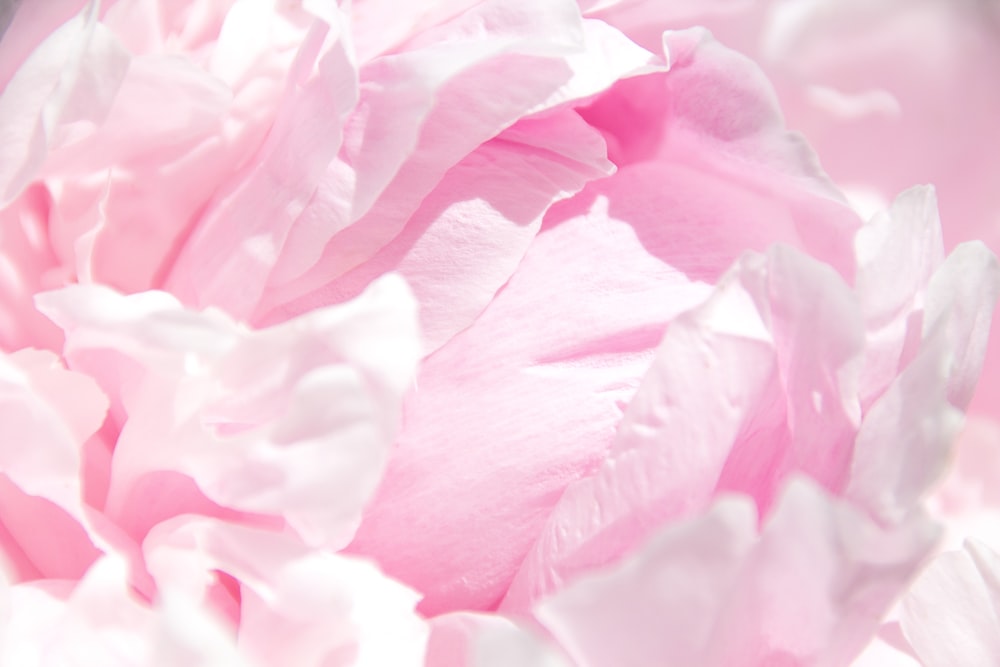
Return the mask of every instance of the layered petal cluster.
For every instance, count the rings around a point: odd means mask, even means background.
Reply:
[[[977,495],[955,478],[936,492],[984,365],[1000,267],[983,243],[945,244],[934,189],[856,177],[889,193],[870,220],[827,176],[805,137],[788,129],[775,88],[757,65],[694,23],[764,17],[764,3],[615,0],[471,0],[318,2],[313,0],[57,0],[3,5],[0,64],[0,663],[23,665],[316,665],[838,666],[883,655],[931,667],[996,661],[997,545],[987,540],[935,556],[944,520],[993,507],[989,481]],[[772,53],[809,38],[825,3],[809,2],[792,23],[785,2],[766,15]],[[992,479],[983,465],[959,463],[965,474]],[[836,108],[832,86],[809,93]],[[965,447],[961,457],[990,458],[982,448]]]
[[[586,15],[609,22],[649,49],[660,43],[661,31],[695,23],[706,25],[721,41],[754,58],[772,81],[790,126],[803,132],[822,158],[824,168],[864,212],[885,207],[901,191],[917,183],[934,183],[940,200],[946,249],[973,238],[984,241],[996,254],[1000,249],[1000,165],[983,146],[1000,144],[1000,132],[994,120],[1000,109],[1000,93],[995,74],[1000,58],[1000,6],[993,0],[872,0],[761,0],[693,3],[632,0],[580,1]],[[978,418],[1000,423],[1000,330],[994,328],[982,380],[970,410]]]

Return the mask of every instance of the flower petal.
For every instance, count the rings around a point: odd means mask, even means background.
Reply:
[[[396,427],[401,396],[409,384],[418,352],[412,300],[401,279],[388,276],[351,304],[318,311],[275,328],[252,333],[216,312],[199,313],[183,310],[169,294],[147,293],[126,297],[96,286],[78,286],[38,297],[39,306],[67,332],[66,355],[72,365],[96,377],[114,401],[112,413],[122,429],[115,448],[107,512],[138,538],[156,521],[184,510],[185,504],[195,503],[189,511],[207,511],[194,489],[176,485],[176,474],[190,476],[209,500],[233,510],[282,517],[310,543],[337,547],[350,539],[362,508],[378,481]],[[132,500],[145,498],[141,507]]]
[[[920,516],[892,529],[880,529],[854,508],[830,498],[806,480],[791,481],[757,538],[752,503],[736,498],[723,499],[705,516],[662,530],[639,551],[618,566],[581,579],[538,605],[536,615],[580,666],[659,664],[665,655],[678,664],[737,667],[779,664],[846,665],[873,635],[882,616],[932,546],[936,535],[932,525]]]
[[[239,589],[239,649],[258,664],[331,665],[378,667],[385,665],[422,665],[427,635],[426,623],[413,612],[418,596],[412,591],[382,575],[372,564],[320,551],[312,551],[281,535],[212,520],[177,517],[155,527],[143,544],[147,564],[158,586],[194,601],[203,601],[215,571],[234,577]]]
[[[983,547],[970,542],[964,550],[947,552],[937,557],[912,586],[902,603],[901,624],[904,633],[924,667],[941,667],[957,665],[981,666],[994,665],[1000,658],[1000,557]]]
[[[105,118],[129,65],[129,55],[109,30],[97,21],[98,2],[90,2],[82,13],[59,28],[45,39],[9,81],[0,100],[0,204],[7,205],[27,186],[43,163],[49,151],[87,135]]]

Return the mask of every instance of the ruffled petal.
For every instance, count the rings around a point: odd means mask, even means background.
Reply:
[[[105,556],[94,563],[79,582],[48,582],[44,584],[22,584],[11,588],[7,595],[9,615],[0,631],[0,661],[27,667],[43,667],[56,664],[71,667],[99,664],[115,667],[167,667],[182,664],[198,667],[251,667],[237,653],[235,643],[220,623],[202,608],[189,605],[178,599],[153,607],[136,598],[129,589],[125,562],[114,556]]]
[[[172,296],[154,292],[125,297],[98,286],[78,286],[38,297],[40,307],[67,332],[66,355],[73,367],[87,370],[113,398],[112,416],[122,429],[113,453],[111,483],[106,512],[138,539],[157,521],[183,511],[220,512],[220,508],[280,517],[312,544],[336,547],[349,541],[363,506],[378,481],[396,429],[402,395],[410,383],[419,348],[412,299],[400,278],[386,277],[349,305],[317,311],[278,327],[253,333],[217,312],[198,313],[182,309]],[[197,489],[183,482],[185,476],[197,483]]]
[[[653,60],[652,55],[598,22],[581,22],[573,5],[562,0],[539,2],[486,2],[413,39],[404,51],[369,62],[361,70],[361,100],[347,125],[344,152],[329,166],[327,176],[289,238],[286,250],[280,257],[258,315],[305,298],[312,304],[335,279],[362,265],[400,234],[413,216],[418,230],[422,221],[421,203],[446,177],[447,172],[477,148],[523,118],[587,98],[603,90],[622,77],[638,72]],[[517,140],[516,132],[508,135],[523,146],[535,148],[524,155],[535,163],[518,168],[522,177],[530,178],[552,158],[543,146]],[[543,178],[561,183],[550,195],[550,203],[560,198],[560,189],[567,186],[558,160]],[[494,248],[504,263],[516,262],[523,250],[523,242]],[[478,187],[448,190],[450,200],[462,203],[479,197]],[[504,96],[484,95],[489,87],[503,87]],[[583,137],[585,145],[595,145],[595,139]],[[493,279],[493,291],[503,284]],[[336,285],[326,291],[337,294]]]
[[[629,405],[607,457],[593,476],[568,485],[509,591],[504,605],[518,609],[585,571],[615,561],[640,543],[656,527],[703,509],[718,491],[740,491],[753,497],[764,514],[784,476],[794,470],[804,471],[835,491],[843,485],[860,416],[856,398],[862,325],[859,310],[847,286],[829,269],[787,249],[777,248],[764,257],[750,255],[738,262],[706,303],[672,322],[638,391]]]
[[[241,652],[257,664],[278,665],[382,667],[386,665],[421,666],[428,632],[425,622],[412,611],[419,597],[414,592],[382,575],[371,563],[307,549],[298,542],[274,533],[203,519],[179,517],[158,525],[144,541],[145,559],[158,586],[181,597],[204,604],[220,572],[235,581],[238,600],[238,645]]]
[[[85,528],[82,465],[84,443],[102,426],[109,403],[91,377],[65,370],[55,354],[25,349],[13,355],[0,357],[0,420],[2,424],[0,462],[4,475],[0,488],[0,542],[19,579],[42,577],[73,579],[82,575],[98,553]]]
[[[782,240],[802,248],[852,229],[858,220],[798,150],[785,151],[789,143],[766,87],[741,84],[751,66],[697,32],[677,36],[671,52],[679,65],[666,74],[645,75],[653,100],[683,100],[692,113],[699,104],[710,105],[733,86],[742,85],[743,101],[761,111],[761,131],[751,122],[745,132],[725,136],[723,119],[708,127],[688,124],[681,114],[650,120],[638,113],[620,124],[659,125],[655,154],[623,165],[612,177],[590,183],[580,194],[551,208],[513,276],[473,324],[429,357],[422,366],[415,392],[407,399],[405,424],[387,476],[350,549],[377,558],[389,573],[426,593],[421,611],[436,613],[453,609],[483,609],[497,605],[566,485],[595,472],[669,322],[704,299],[732,262],[747,249]],[[849,392],[849,371],[825,379],[821,364],[844,365],[862,336],[857,318],[838,316],[850,292],[828,268],[818,282],[839,284],[828,312],[831,324],[830,350],[821,349],[828,339],[816,338],[818,367],[810,368],[810,352],[789,353],[784,363],[831,401],[824,411],[824,443],[842,441],[851,416],[838,392]],[[773,141],[778,147],[768,154],[767,163],[787,174],[779,196],[762,195],[753,174],[770,166],[748,167],[742,156]],[[826,243],[822,254],[850,276],[854,261],[849,242]],[[824,455],[846,460],[844,443],[816,447],[806,467],[833,471],[840,464],[821,461]],[[802,442],[807,441],[811,394],[796,391]],[[715,163],[706,160],[730,139],[735,145]],[[611,145],[623,134],[599,125]],[[587,121],[597,123],[588,110],[580,111]],[[857,324],[857,332],[837,338]],[[605,95],[621,96],[617,87]]]
[[[538,605],[535,614],[580,666],[659,664],[665,656],[679,664],[727,667],[775,665],[843,665],[856,656],[878,628],[879,621],[933,545],[937,533],[928,521],[917,516],[894,528],[880,528],[855,509],[826,495],[808,481],[791,481],[758,535],[752,503],[738,498],[721,499],[707,515],[662,530],[637,552],[616,567],[580,579]]]
[[[879,515],[888,518],[898,518],[906,514],[942,475],[951,453],[951,446],[961,427],[962,409],[967,405],[982,365],[987,332],[1000,289],[1000,268],[995,257],[982,244],[965,244],[953,252],[931,277],[922,298],[924,309],[910,314],[922,318],[922,338],[912,360],[867,412],[858,436],[847,494]]]
[[[342,18],[332,25],[316,18],[302,42],[289,73],[284,97],[277,117],[257,155],[236,180],[228,184],[198,222],[171,271],[167,286],[184,300],[199,306],[216,305],[243,319],[251,313],[288,236],[291,224],[305,210],[328,166],[340,150],[346,116],[357,101],[357,76],[348,41],[347,26]]]
[[[265,315],[263,322],[281,321],[294,314],[351,298],[382,274],[392,271],[402,274],[410,284],[419,303],[425,351],[428,355],[474,321],[517,267],[541,225],[543,215],[554,202],[576,193],[590,180],[609,174],[614,166],[606,160],[604,142],[573,110],[566,110],[544,117],[525,119],[475,151],[450,170],[426,198],[398,236],[368,261],[318,290]]]
[[[110,30],[97,21],[99,3],[91,1],[80,15],[70,20],[47,37],[17,71],[7,84],[0,100],[0,189],[0,205],[7,205],[27,186],[42,166],[49,151],[78,140],[93,132],[96,125],[104,121],[129,66],[129,55]]]

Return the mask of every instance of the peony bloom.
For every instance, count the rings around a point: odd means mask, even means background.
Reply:
[[[987,354],[989,323],[1000,292],[1000,265],[982,242],[945,243],[934,188],[831,169],[848,194],[826,175],[806,137],[790,130],[779,107],[788,89],[696,23],[762,19],[763,4],[549,0],[317,1],[226,0],[57,0],[5,6],[0,58],[0,391],[0,540],[6,601],[0,627],[0,663],[23,665],[577,665],[832,666],[884,655],[930,667],[995,661],[998,557],[986,541],[935,556],[945,522],[965,515],[959,480],[938,489]],[[819,24],[782,19],[790,4],[768,10],[769,68]],[[858,184],[883,194],[882,211],[859,214]],[[831,108],[849,106],[829,82],[808,88]],[[943,210],[963,200],[944,179]],[[733,32],[748,52],[756,31]]]

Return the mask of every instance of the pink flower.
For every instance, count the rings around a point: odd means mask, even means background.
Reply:
[[[924,502],[943,473],[982,368],[1000,268],[983,243],[958,244],[946,258],[934,189],[857,177],[893,202],[866,222],[824,172],[806,139],[786,128],[775,91],[758,65],[691,25],[695,16],[748,16],[749,3],[709,3],[694,12],[683,3],[475,0],[323,2],[60,0],[19,6],[0,48],[0,394],[0,542],[7,594],[0,649],[4,664],[217,665],[846,665],[898,635],[895,654],[932,666],[992,652],[985,630],[973,654],[939,651],[929,610],[949,580],[978,607],[956,602],[949,633],[993,604],[991,553],[979,546],[929,562],[941,531]],[[901,599],[898,624],[883,622]]]

